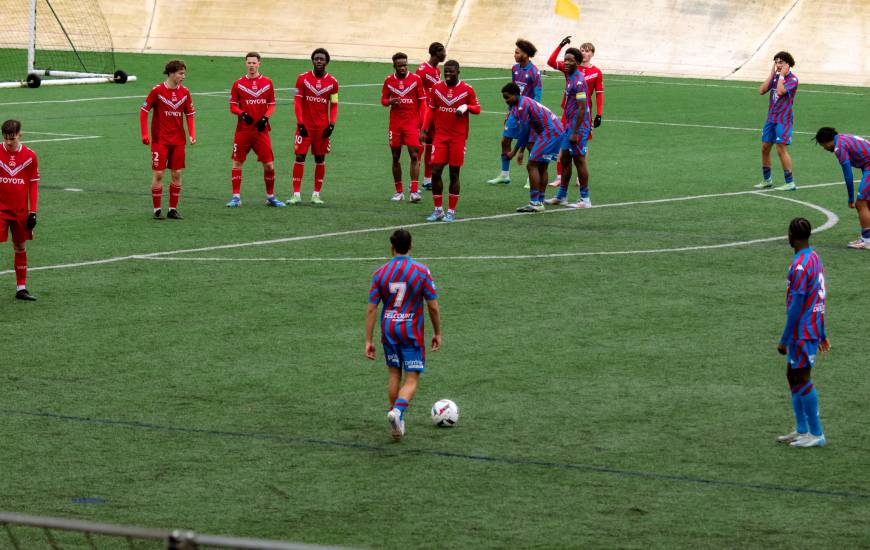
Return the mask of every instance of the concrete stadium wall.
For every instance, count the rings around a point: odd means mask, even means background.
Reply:
[[[814,0],[604,0],[594,1],[574,0],[582,9],[579,22],[555,15],[555,0],[525,0],[517,3],[500,0],[278,0],[271,2],[243,2],[220,0],[99,0],[107,18],[117,50],[138,52],[239,55],[254,49],[267,56],[306,57],[314,47],[325,46],[336,59],[387,60],[396,51],[405,51],[414,60],[424,60],[429,42],[440,41],[448,46],[448,55],[465,65],[506,67],[512,64],[513,41],[521,35],[541,48],[535,62],[544,66],[547,55],[563,36],[571,34],[576,44],[588,40],[597,46],[595,62],[608,73],[636,74],[753,80],[762,80],[769,70],[773,54],[780,50],[791,51],[797,62],[795,71],[804,82],[870,86],[870,0],[840,0],[831,3]]]

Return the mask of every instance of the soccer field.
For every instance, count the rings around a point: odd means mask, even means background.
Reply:
[[[505,70],[463,69],[460,77],[474,86],[485,112],[473,118],[456,224],[424,223],[433,203],[393,203],[386,112],[378,100],[388,64],[333,62],[329,68],[341,84],[341,104],[323,191],[324,207],[309,205],[314,165],[309,156],[300,207],[265,208],[261,167],[249,157],[244,172],[241,209],[228,209],[234,117],[228,112],[228,86],[245,71],[243,59],[185,57],[196,109],[198,144],[188,147],[181,203],[182,221],[151,219],[149,150],[139,140],[138,109],[169,57],[119,54],[118,66],[140,79],[125,85],[0,90],[0,119],[21,119],[25,142],[39,154],[41,175],[39,227],[29,247],[29,287],[39,302],[15,302],[11,245],[0,247],[0,337],[4,351],[0,405],[0,510],[156,527],[186,527],[205,532],[367,548],[756,547],[870,547],[870,446],[866,437],[868,381],[865,319],[869,310],[870,253],[845,248],[859,229],[835,157],[809,140],[819,126],[870,135],[868,89],[802,84],[797,96],[792,156],[798,192],[754,192],[760,177],[760,131],[768,105],[755,83],[607,76],[604,123],[589,146],[591,209],[514,214],[528,200],[523,167],[512,166],[513,184],[496,188],[484,182],[498,173],[499,142],[505,108],[498,90],[510,78]],[[398,445],[389,440],[382,349],[374,363],[364,359],[364,311],[372,273],[388,258],[391,229],[403,226],[414,235],[413,255],[429,265],[440,293],[445,343],[430,361],[407,417],[408,437]],[[806,216],[816,231],[811,240],[826,266],[829,353],[819,358],[815,374],[828,447],[796,450],[773,442],[794,427],[783,358],[775,350],[785,319],[785,275],[793,254],[784,236],[794,216]],[[292,84],[309,61],[263,59],[262,71],[279,89],[273,128],[279,198],[291,195]],[[463,413],[455,429],[435,429],[427,409],[439,398],[454,399]],[[557,112],[564,79],[559,74],[544,80],[544,102]],[[774,154],[774,179],[782,184],[782,171]]]

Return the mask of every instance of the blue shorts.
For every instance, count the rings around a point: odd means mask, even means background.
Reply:
[[[788,367],[792,369],[813,368],[819,346],[819,340],[798,340],[789,343],[787,353]]]
[[[870,201],[870,168],[864,168],[862,175],[862,179],[858,187],[857,199],[860,200]]]
[[[399,368],[407,372],[424,372],[425,368],[425,349],[420,347],[396,345],[384,342],[383,347],[387,366],[393,368]]]
[[[793,127],[791,124],[787,125],[770,122],[766,122],[762,131],[762,142],[790,145],[792,140],[792,133]]]
[[[566,129],[561,141],[561,151],[568,151],[568,153],[571,157],[582,156],[586,156],[587,152],[587,143],[590,132],[588,130],[580,132],[576,146],[572,146],[570,142],[570,137],[573,130],[571,129]]]
[[[513,113],[509,112],[506,118],[504,128],[503,137],[514,139],[519,139],[522,133],[522,129],[520,124],[513,115]]]
[[[556,135],[545,141],[543,138],[539,138],[532,142],[528,160],[529,162],[546,163],[557,160],[561,145],[562,139],[562,135]]]

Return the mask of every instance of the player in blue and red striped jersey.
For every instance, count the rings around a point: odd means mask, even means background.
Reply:
[[[398,441],[405,435],[404,414],[416,391],[420,375],[425,369],[425,350],[423,301],[427,305],[434,332],[431,342],[432,351],[439,351],[442,339],[437,291],[429,270],[426,266],[408,257],[412,244],[411,234],[406,229],[398,229],[390,236],[392,259],[374,273],[368,301],[366,317],[366,333],[365,354],[368,359],[374,360],[376,356],[373,334],[378,303],[383,302],[381,319],[383,348],[388,369],[388,394],[390,409],[387,416],[393,438]],[[402,379],[403,370],[405,375],[403,384]]]
[[[769,103],[768,114],[762,135],[762,163],[763,181],[754,186],[760,189],[773,187],[771,167],[771,149],[775,143],[784,174],[785,183],[775,189],[780,190],[796,190],[792,172],[792,161],[787,148],[791,141],[793,129],[793,111],[794,101],[799,82],[797,77],[791,70],[795,64],[793,57],[788,52],[780,51],[774,57],[774,62],[769,75],[759,88],[760,95],[769,94]]]
[[[779,353],[788,357],[787,378],[791,391],[793,408],[796,420],[795,430],[787,435],[777,437],[777,441],[797,447],[823,446],[827,443],[820,423],[817,392],[811,379],[811,372],[818,351],[825,352],[830,348],[824,326],[826,289],[823,265],[818,255],[808,244],[812,226],[805,218],[794,218],[790,223],[788,233],[789,243],[795,252],[788,274],[787,307],[787,322],[777,349]]]
[[[562,142],[560,159],[563,167],[560,186],[555,197],[545,201],[546,204],[568,205],[567,200],[568,187],[572,174],[571,164],[574,163],[578,172],[578,180],[581,184],[581,189],[587,188],[587,198],[581,197],[570,207],[581,208],[591,206],[588,197],[588,182],[589,176],[586,162],[587,140],[591,130],[591,120],[584,75],[577,67],[583,55],[577,48],[568,48],[564,57],[566,84],[563,102],[564,110],[562,118],[565,130]]]
[[[564,129],[559,119],[546,107],[533,99],[520,95],[520,89],[514,81],[502,87],[502,95],[506,103],[510,108],[510,114],[520,125],[521,136],[514,149],[507,154],[509,161],[523,148],[528,146],[530,152],[527,167],[530,183],[530,203],[519,208],[517,212],[539,212],[544,210],[544,199],[547,182],[547,169],[548,163],[557,159],[562,144]]]
[[[848,206],[857,210],[861,231],[860,237],[855,241],[848,243],[849,248],[870,250],[870,143],[863,137],[847,134],[839,134],[833,127],[822,127],[816,132],[815,141],[825,149],[834,153],[838,161],[841,165],[848,194]],[[862,177],[858,190],[857,201],[854,195],[853,167],[862,170]]]
[[[514,55],[516,63],[512,68],[512,80],[519,88],[522,96],[531,98],[539,102],[541,98],[542,86],[540,71],[530,60],[537,52],[537,48],[529,41],[522,39],[518,39],[515,44],[516,48]],[[510,160],[507,155],[511,150],[511,142],[515,139],[525,139],[521,132],[521,125],[508,112],[502,139],[501,172],[499,176],[487,181],[491,184],[510,184]]]

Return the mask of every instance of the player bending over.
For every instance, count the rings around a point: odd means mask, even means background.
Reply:
[[[777,441],[796,447],[824,446],[826,442],[819,416],[818,396],[811,377],[812,370],[818,351],[827,352],[830,348],[824,326],[826,290],[823,265],[818,255],[808,244],[812,226],[805,218],[794,218],[789,224],[788,239],[795,253],[787,277],[788,282],[787,299],[787,322],[777,349],[780,354],[787,355],[787,378],[791,393],[793,409],[796,420],[795,430],[789,434],[778,437]]]
[[[301,183],[303,179],[306,157],[310,147],[315,160],[314,181],[314,188],[311,198],[312,204],[323,205],[320,195],[325,175],[325,158],[331,147],[330,137],[333,133],[338,113],[338,81],[325,70],[330,60],[329,52],[323,48],[316,48],[311,55],[313,70],[299,75],[296,82],[296,94],[294,98],[294,108],[297,121],[297,128],[294,139],[295,162],[293,168],[293,195],[288,202],[293,205],[301,203]]]
[[[194,118],[195,111],[189,90],[182,83],[186,77],[186,64],[180,60],[172,60],[165,65],[164,73],[167,78],[151,90],[140,110],[140,127],[143,144],[151,146],[152,179],[151,186],[153,213],[154,219],[163,219],[161,205],[162,200],[164,171],[169,167],[170,173],[169,208],[166,218],[179,220],[183,218],[177,210],[182,182],[182,172],[185,167],[185,158],[186,138],[183,121],[186,117],[190,144],[196,144]],[[148,113],[153,109],[150,138],[148,131]]]
[[[433,87],[441,80],[441,73],[438,65],[446,59],[446,50],[443,44],[438,42],[434,42],[429,45],[428,51],[430,56],[428,62],[421,63],[415,73],[422,78],[427,97],[431,95]],[[423,188],[431,190],[432,185],[431,148],[433,133],[434,133],[430,127],[426,140],[423,142],[424,146],[424,177]]]
[[[481,111],[474,89],[466,83],[459,80],[460,68],[458,61],[450,60],[445,63],[444,72],[445,79],[434,86],[432,94],[428,98],[428,108],[425,113],[421,131],[421,141],[425,141],[430,131],[429,128],[434,124],[434,136],[432,148],[433,176],[433,195],[434,211],[426,220],[451,222],[455,220],[455,212],[460,194],[460,171],[463,164],[469,128],[469,114],[479,115]],[[449,165],[450,182],[447,214],[443,210],[443,185],[442,174],[445,165]]]
[[[555,197],[544,201],[546,204],[571,206],[577,208],[585,208],[591,206],[588,197],[588,180],[589,176],[586,162],[587,142],[591,124],[587,99],[587,92],[583,74],[578,68],[578,62],[581,58],[581,52],[575,48],[569,48],[564,57],[566,81],[563,105],[562,123],[564,130],[561,146],[560,160],[564,167],[561,174],[561,184]],[[567,205],[568,188],[572,174],[572,161],[578,172],[578,179],[581,183],[581,195],[575,204]],[[581,196],[584,187],[587,191],[587,197]]]
[[[231,180],[232,198],[225,206],[233,208],[241,206],[240,192],[242,181],[242,168],[249,151],[253,149],[259,162],[263,164],[263,175],[266,197],[266,205],[272,207],[284,207],[285,203],[277,199],[274,194],[275,180],[274,156],[270,136],[271,127],[269,121],[276,107],[276,99],[273,81],[260,73],[261,57],[258,52],[250,52],[245,56],[246,74],[233,83],[230,98],[230,111],[238,117],[233,143]]]
[[[6,120],[2,125],[3,145],[0,149],[0,242],[5,242],[11,231],[14,254],[14,269],[16,277],[16,299],[30,301],[37,299],[28,292],[26,286],[27,260],[25,241],[33,239],[33,230],[37,223],[37,213],[39,173],[37,156],[33,151],[21,143],[21,123],[17,120]]]
[[[848,194],[848,206],[857,210],[861,231],[858,239],[847,244],[849,248],[870,250],[870,143],[861,136],[846,134],[838,134],[833,127],[822,127],[817,131],[814,140],[825,149],[834,153],[841,166]],[[862,170],[862,176],[858,190],[857,201],[854,196],[853,167]]]
[[[798,189],[793,179],[791,158],[787,148],[791,142],[793,127],[793,111],[794,101],[799,82],[797,77],[791,70],[795,64],[793,57],[786,51],[776,53],[769,77],[759,86],[760,95],[769,94],[769,103],[768,114],[762,135],[762,163],[763,181],[753,187],[760,189],[773,187],[773,180],[771,170],[771,149],[774,143],[784,172],[785,183],[775,189],[784,191]]]
[[[514,56],[516,63],[512,68],[512,80],[519,88],[522,96],[531,98],[537,101],[541,101],[542,83],[539,70],[530,60],[537,52],[537,48],[529,41],[522,39],[518,39],[515,44]],[[511,151],[511,143],[513,139],[524,140],[527,138],[521,132],[521,126],[517,120],[511,117],[510,110],[506,119],[501,145],[501,171],[499,176],[487,181],[491,184],[510,184],[510,159],[507,154]],[[523,155],[520,151],[520,160]]]
[[[502,95],[506,103],[510,108],[510,115],[519,123],[521,132],[527,138],[518,140],[515,148],[506,154],[510,161],[522,148],[528,145],[530,150],[527,165],[530,183],[530,200],[528,205],[517,208],[517,212],[539,212],[544,210],[544,199],[547,182],[547,164],[556,160],[562,145],[564,129],[558,118],[546,107],[533,99],[519,95],[522,91],[514,81],[502,87]]]
[[[427,107],[426,94],[420,75],[408,73],[408,56],[400,51],[392,56],[395,73],[386,78],[382,89],[381,104],[390,108],[388,139],[392,155],[392,173],[396,191],[391,200],[395,202],[404,200],[404,195],[401,171],[401,160],[402,145],[406,146],[410,159],[410,202],[419,203],[421,199],[418,186],[419,172],[420,127]]]
[[[366,315],[366,333],[365,354],[368,359],[374,360],[376,356],[373,334],[378,303],[383,302],[381,320],[383,349],[388,369],[388,396],[390,408],[387,416],[393,439],[400,440],[405,434],[404,414],[416,392],[418,381],[426,366],[425,357],[424,322],[423,302],[426,302],[434,333],[431,343],[431,351],[438,351],[442,340],[439,308],[436,289],[429,270],[426,266],[411,259],[408,255],[412,246],[412,237],[406,229],[398,229],[390,236],[392,259],[374,273]]]

